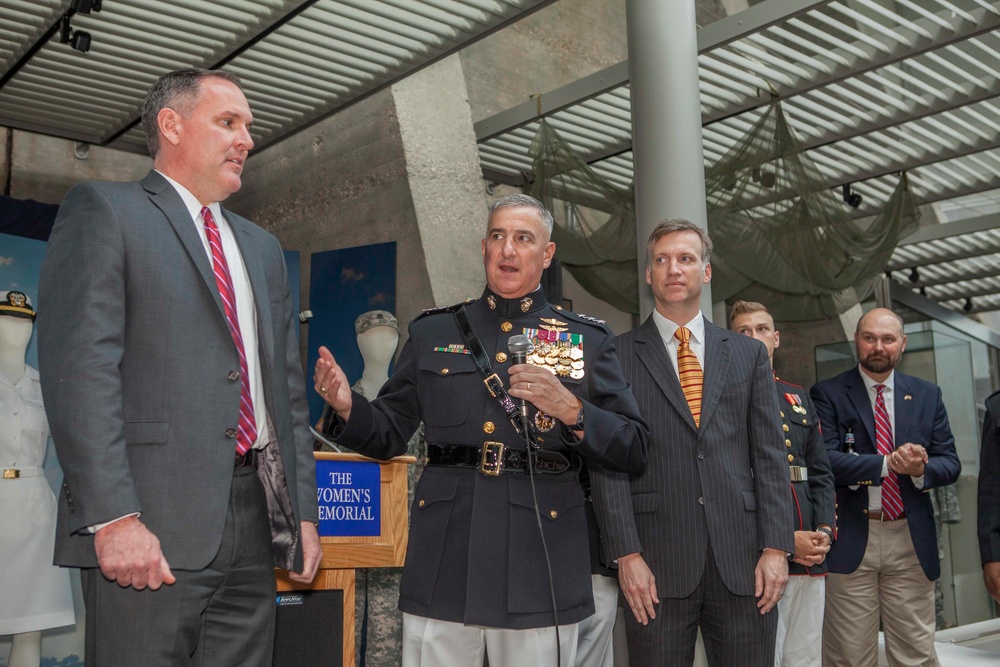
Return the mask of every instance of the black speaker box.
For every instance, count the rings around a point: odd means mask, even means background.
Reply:
[[[273,667],[343,667],[343,590],[317,590],[277,593],[276,598],[277,605]]]

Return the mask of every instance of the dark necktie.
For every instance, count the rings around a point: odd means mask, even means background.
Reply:
[[[202,211],[206,234],[211,250],[214,274],[222,301],[228,326],[239,356],[241,385],[241,398],[237,437],[236,452],[242,455],[249,451],[256,439],[257,435],[246,355],[237,315],[235,293],[227,261],[223,251],[220,233],[210,209],[206,206]]]

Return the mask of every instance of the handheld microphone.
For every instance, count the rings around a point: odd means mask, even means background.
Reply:
[[[512,360],[512,365],[527,363],[527,356],[533,351],[534,347],[528,338],[523,334],[517,334],[510,337],[508,343],[508,347]],[[522,398],[517,399],[522,419],[526,421],[528,413],[527,402]]]

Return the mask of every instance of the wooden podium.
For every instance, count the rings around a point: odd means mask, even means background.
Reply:
[[[376,536],[336,537],[321,537],[323,556],[319,570],[312,584],[304,585],[291,581],[283,570],[277,570],[277,592],[301,590],[343,590],[343,666],[352,667],[355,663],[355,570],[359,568],[378,567],[401,567],[404,562],[408,537],[408,466],[417,460],[412,456],[402,456],[386,461],[379,461],[353,453],[315,452],[316,461],[327,460],[345,462],[378,463],[380,467],[380,534]]]

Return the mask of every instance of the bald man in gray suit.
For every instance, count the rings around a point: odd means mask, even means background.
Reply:
[[[599,470],[593,474],[594,499],[606,556],[618,562],[620,584],[632,612],[625,615],[631,667],[689,666],[693,661],[697,629],[701,628],[710,665],[763,667],[773,665],[778,602],[787,581],[787,558],[794,550],[789,476],[773,379],[766,349],[760,342],[719,328],[704,319],[699,308],[702,287],[711,279],[711,238],[689,221],[678,220],[661,222],[649,237],[646,280],[652,287],[657,309],[638,329],[617,337],[617,350],[625,375],[651,430],[647,468],[635,475]]]
[[[151,89],[143,109],[143,122],[155,168],[139,183],[83,183],[71,189],[61,206],[43,264],[39,292],[39,356],[42,387],[55,446],[66,476],[57,517],[56,564],[81,568],[87,614],[86,665],[103,667],[264,666],[271,665],[275,614],[275,565],[293,572],[292,579],[309,583],[321,557],[317,528],[316,482],[295,319],[282,250],[276,238],[218,204],[240,187],[243,164],[253,144],[249,131],[252,115],[235,76],[219,71],[182,70],[165,75]]]

